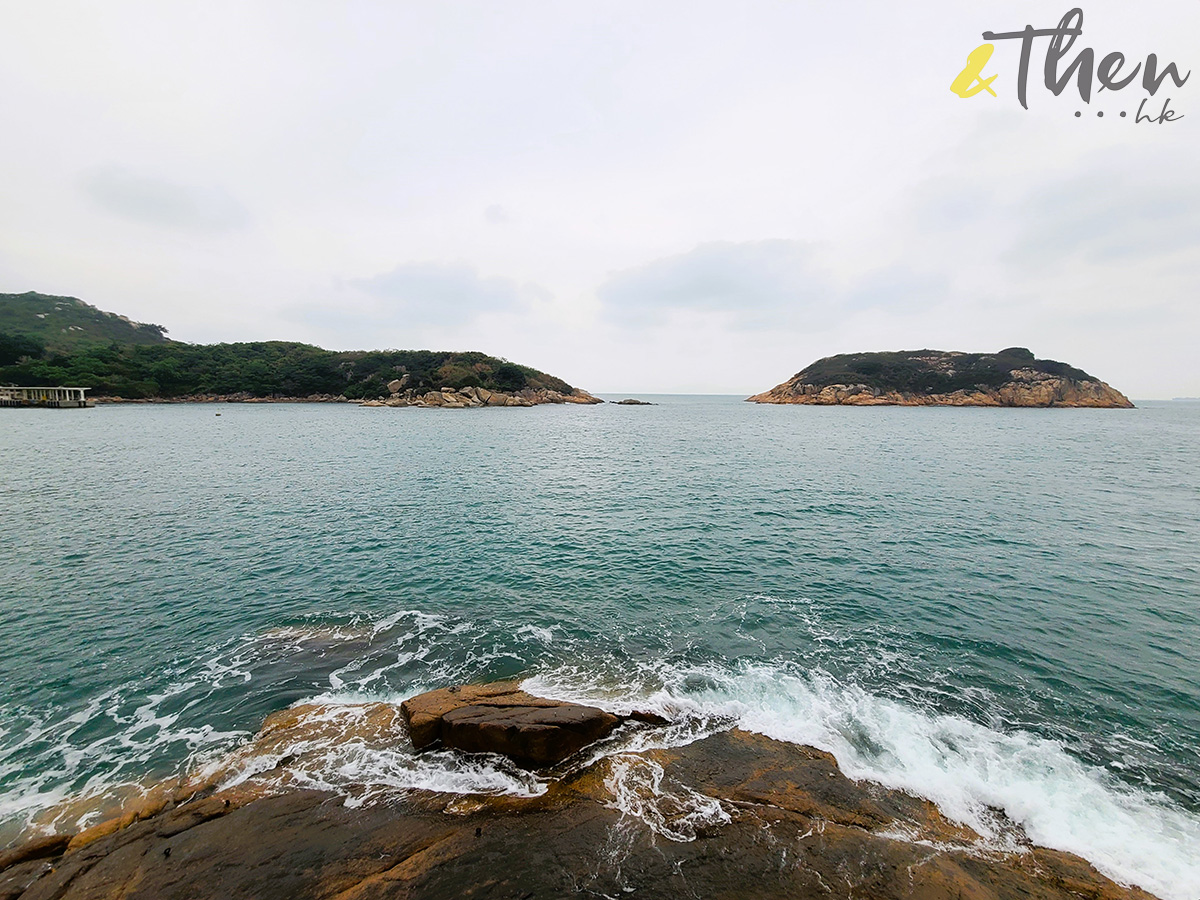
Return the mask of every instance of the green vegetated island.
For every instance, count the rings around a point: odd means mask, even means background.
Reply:
[[[543,403],[601,403],[598,398],[548,373],[479,352],[412,350],[333,351],[297,342],[274,341],[201,345],[172,341],[163,326],[136,322],[73,298],[31,292],[0,295],[0,384],[89,387],[92,397],[112,401],[344,401],[369,406],[528,406]],[[993,354],[930,350],[845,354],[822,358],[780,385],[746,399],[753,402],[778,404],[1033,407],[1133,407],[1126,396],[1088,373],[1062,362],[1038,359],[1026,348],[1009,348]]]
[[[32,293],[0,294],[0,384],[31,385],[66,385],[90,388],[93,397],[123,401],[186,400],[262,401],[269,400],[352,401],[369,406],[529,406],[544,403],[598,403],[602,401],[556,377],[533,368],[477,352],[411,350],[332,351],[297,342],[274,341],[201,345],[169,340],[166,328],[105,312],[77,298]]]
[[[1120,392],[1086,372],[1061,362],[1036,358],[1029,349],[1016,347],[993,353],[970,353],[930,350],[845,354],[820,359],[783,383],[746,399],[752,402],[773,404],[1028,407],[1086,407],[1133,408],[1133,404]]]

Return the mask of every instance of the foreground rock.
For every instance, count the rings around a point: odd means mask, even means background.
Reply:
[[[63,854],[62,842],[46,844],[0,871],[0,898],[164,900],[336,898],[343,900],[402,898],[621,896],[656,898],[825,898],[829,900],[959,900],[1147,900],[1148,894],[1110,882],[1079,857],[1029,845],[1017,826],[1009,826],[1017,851],[990,850],[968,829],[947,820],[928,801],[843,777],[830,755],[821,752],[734,730],[683,747],[607,756],[572,774],[535,799],[412,792],[363,808],[349,808],[334,794],[310,790],[258,793],[247,786],[186,801]],[[362,721],[383,722],[375,708]]]
[[[1026,348],[1010,348],[995,354],[975,354],[928,350],[838,355],[821,359],[782,384],[746,399],[758,403],[830,405],[854,405],[1132,408],[1133,404],[1123,394],[1083,371],[1053,360],[1038,360]]]
[[[492,752],[504,755],[523,765],[535,767],[552,766],[568,758],[586,746],[607,736],[622,722],[622,718],[594,707],[536,697],[521,690],[515,681],[487,685],[454,687],[424,693],[405,701],[401,706],[415,748],[420,751],[440,742],[442,746],[473,753]]]

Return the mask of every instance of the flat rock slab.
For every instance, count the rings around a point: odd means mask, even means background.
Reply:
[[[454,687],[431,691],[406,700],[401,706],[414,746],[420,751],[440,741],[443,746],[474,753],[489,752],[503,754],[523,765],[535,767],[551,766],[566,759],[586,746],[608,735],[624,720],[620,717],[595,707],[536,697],[521,690],[517,682],[500,682],[495,684]]]

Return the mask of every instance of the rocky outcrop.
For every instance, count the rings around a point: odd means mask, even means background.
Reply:
[[[608,735],[622,722],[622,718],[594,707],[536,697],[522,691],[516,681],[488,685],[452,687],[425,693],[404,701],[401,706],[415,749],[422,750],[440,742],[442,746],[473,753],[492,752],[508,756],[520,764],[532,767],[552,766],[568,758],[586,746]]]
[[[1016,382],[993,389],[960,390],[950,393],[921,394],[913,392],[883,391],[864,384],[841,384],[822,386],[789,382],[746,399],[755,403],[875,406],[883,405],[904,406],[1069,407],[1133,408],[1133,404],[1125,396],[1103,383],[1079,384],[1061,378],[1048,377],[1022,383]]]
[[[386,400],[364,400],[359,405],[367,407],[407,407],[460,409],[503,406],[514,407],[530,407],[543,404],[597,404],[605,402],[580,389],[567,393],[546,389],[527,389],[513,393],[496,392],[480,387],[467,387],[458,389],[446,388],[419,394],[411,390],[402,392],[397,387]],[[394,381],[389,384],[389,390],[398,383]]]
[[[822,359],[778,386],[745,399],[755,403],[872,406],[884,405],[917,406],[1061,407],[1133,408],[1133,404],[1124,395],[1107,384],[1065,364],[1037,359],[1025,348],[1011,348],[994,355],[935,351],[847,355]]]
[[[843,776],[830,754],[733,730],[682,747],[616,753],[574,770],[537,797],[460,795],[408,790],[381,802],[353,808],[331,793],[313,790],[254,791],[248,786],[192,798],[65,853],[61,841],[16,857],[0,874],[0,898],[27,900],[118,898],[125,900],[216,900],[222,898],[376,900],[407,898],[612,896],[861,900],[1079,900],[1149,900],[1145,892],[1113,883],[1077,856],[1031,845],[1017,825],[1008,822],[1005,842],[984,842],[972,830],[948,820],[928,801]],[[377,710],[363,718],[390,730]],[[261,777],[276,778],[287,760]]]
[[[626,406],[657,405],[650,402],[631,398],[616,401],[616,405]]]
[[[343,395],[316,394],[300,397],[257,397],[248,393],[189,395],[176,398],[124,399],[120,397],[96,397],[98,403],[129,403],[136,404],[225,402],[230,403],[355,403],[364,407],[478,408],[488,406],[529,407],[545,404],[600,404],[604,401],[580,389],[564,392],[548,389],[526,389],[512,393],[496,392],[481,387],[449,388],[421,393],[405,388],[410,376],[405,375],[388,383],[390,394],[386,399],[349,400]]]

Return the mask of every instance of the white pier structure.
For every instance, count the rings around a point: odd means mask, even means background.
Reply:
[[[85,393],[90,388],[72,387],[30,387],[0,386],[0,407],[88,408],[96,404],[86,399]]]

